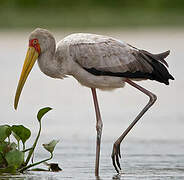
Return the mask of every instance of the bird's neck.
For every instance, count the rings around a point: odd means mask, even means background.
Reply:
[[[38,64],[41,71],[48,76],[52,77],[53,78],[58,78],[62,79],[62,78],[66,77],[64,73],[63,71],[62,73],[62,63],[59,63],[55,57],[55,47],[51,49],[50,49],[39,56],[38,60]]]

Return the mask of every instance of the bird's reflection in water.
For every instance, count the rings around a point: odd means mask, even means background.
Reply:
[[[121,174],[117,174],[112,176],[112,180],[121,180]],[[102,178],[103,177],[97,176],[96,176],[95,180],[106,180]]]
[[[112,179],[115,180],[120,180],[121,178],[121,174],[117,174],[113,176]]]

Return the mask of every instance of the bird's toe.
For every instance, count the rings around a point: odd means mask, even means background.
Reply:
[[[121,167],[119,159],[121,158],[120,149],[120,144],[116,144],[116,142],[113,147],[113,151],[111,156],[113,165],[115,169],[117,172],[118,174],[120,169],[121,171]]]

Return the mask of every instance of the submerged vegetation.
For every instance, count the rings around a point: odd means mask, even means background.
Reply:
[[[0,128],[0,173],[12,173],[23,172],[26,170],[42,163],[45,163],[53,157],[53,152],[55,147],[58,142],[58,140],[54,140],[47,144],[43,144],[43,147],[50,153],[50,157],[38,162],[33,163],[33,162],[29,164],[31,158],[33,158],[33,154],[35,150],[41,131],[41,120],[44,115],[52,109],[49,107],[45,107],[47,108],[40,109],[37,115],[37,119],[39,124],[39,130],[35,140],[33,144],[30,148],[26,149],[26,145],[25,144],[30,137],[31,135],[31,131],[27,128],[22,125],[11,125],[13,126],[5,125],[1,125]],[[47,165],[49,165],[48,162]],[[53,171],[55,170],[54,168]]]

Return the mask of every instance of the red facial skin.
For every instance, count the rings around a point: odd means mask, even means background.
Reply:
[[[39,46],[38,39],[32,39],[30,40],[29,41],[29,47],[34,47],[35,49],[38,53],[40,56],[41,51],[40,44]]]

